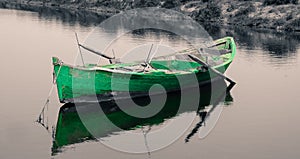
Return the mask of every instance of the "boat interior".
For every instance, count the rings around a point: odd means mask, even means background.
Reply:
[[[204,64],[211,66],[215,66],[220,65],[230,59],[232,51],[230,43],[230,40],[224,40],[224,41],[217,43],[214,45],[206,48],[194,49],[188,49],[180,51],[175,53],[170,56],[166,56],[154,57],[151,61],[147,61],[132,63],[121,63],[117,60],[114,60],[113,64],[109,65],[101,66],[103,68],[111,69],[111,70],[123,72],[147,73],[154,72],[177,73],[188,73],[196,71]],[[192,55],[203,63],[203,64],[199,63],[188,55]]]

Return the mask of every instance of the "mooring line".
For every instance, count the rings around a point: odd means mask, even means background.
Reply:
[[[146,135],[150,132],[151,128],[151,126],[148,127],[148,130],[145,131],[142,125],[141,129],[142,127],[142,130],[144,138],[146,149],[147,149],[148,157],[151,158],[151,153],[147,140],[147,136]]]
[[[54,88],[54,87],[56,84],[56,80],[61,70],[62,64],[62,62],[59,62],[60,67],[59,68],[57,72],[57,74],[56,76],[54,72],[53,75],[53,82],[50,90],[47,97],[44,105],[40,114],[39,115],[37,120],[35,121],[40,124],[50,133],[49,130],[49,123],[48,112],[49,108],[50,98],[53,92]],[[46,120],[45,122],[45,118],[46,116]]]

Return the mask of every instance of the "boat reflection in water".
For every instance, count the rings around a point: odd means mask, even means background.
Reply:
[[[109,101],[102,101],[100,103],[75,103],[77,104],[69,103],[65,104],[60,108],[56,128],[53,133],[54,138],[52,150],[52,154],[54,155],[62,151],[64,146],[69,146],[67,145],[89,141],[97,141],[98,139],[110,137],[111,135],[121,131],[130,131],[144,128],[146,126],[150,127],[153,126],[161,126],[169,120],[181,114],[189,112],[196,112],[200,118],[199,123],[195,124],[194,128],[191,129],[189,134],[185,137],[185,142],[188,142],[192,136],[194,136],[203,125],[208,126],[204,121],[207,119],[213,114],[217,107],[222,107],[233,100],[230,94],[231,85],[228,88],[224,80],[219,80],[214,82],[214,87],[218,87],[212,94],[212,83],[210,83],[200,87],[200,99],[198,109],[196,111],[194,106],[185,105],[184,109],[179,109],[181,97],[181,93],[187,93],[192,104],[195,99],[195,90],[199,88],[188,89],[177,92],[171,92],[167,93],[167,97],[165,105],[160,111],[160,112],[153,116],[148,118],[138,118],[128,115],[119,108],[116,103],[126,103],[128,99],[121,99],[117,102],[113,100]],[[149,95],[145,97],[141,97],[133,98],[133,101],[140,106],[148,105],[150,101]],[[93,125],[93,134],[86,128],[86,124]],[[111,127],[104,118],[108,119],[112,123],[116,126]],[[99,114],[98,108],[103,110],[103,114]],[[78,111],[80,111],[80,116],[78,112]]]

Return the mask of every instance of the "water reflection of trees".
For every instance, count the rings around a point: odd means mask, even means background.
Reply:
[[[220,38],[226,36],[230,36],[234,37],[239,47],[249,50],[254,50],[261,49],[268,53],[272,58],[287,58],[295,56],[297,51],[297,47],[300,43],[300,38],[299,33],[292,33],[278,32],[270,30],[256,30],[244,27],[223,27],[214,25],[204,24],[203,26],[214,39]],[[55,9],[44,7],[33,8],[28,8],[21,8],[23,9],[38,12],[39,18],[49,20],[59,20],[69,25],[73,25],[78,24],[85,26],[93,26],[99,24],[109,16],[83,11],[71,11],[64,9]],[[110,31],[115,30],[121,29],[117,26],[111,26]],[[138,34],[143,34],[143,32],[139,31]],[[146,26],[148,22],[144,22]]]
[[[62,22],[70,24],[74,24],[79,23],[80,25],[87,26],[92,26],[100,23],[107,18],[108,18],[107,16],[89,12],[85,11],[73,11],[73,12],[68,10],[62,9],[55,10],[47,8],[41,8],[39,12],[38,11],[40,18],[48,18],[61,20]]]
[[[39,7],[30,6],[19,6],[18,9],[31,11],[36,12],[37,12],[40,19],[51,20],[57,20],[61,21],[66,24],[71,25],[79,24],[83,26],[91,26],[96,25],[100,23],[108,17],[107,15],[103,15],[86,11],[82,10],[71,10],[60,8]]]
[[[234,37],[236,41],[240,48],[243,48],[247,50],[254,50],[261,49],[267,53],[273,58],[287,58],[294,57],[297,51],[297,47],[300,43],[300,38],[299,33],[278,32],[270,30],[256,30],[243,27],[228,27],[224,28],[212,26],[205,26],[206,30],[216,39],[226,36],[230,36]]]

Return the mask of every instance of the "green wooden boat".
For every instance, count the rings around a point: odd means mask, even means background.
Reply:
[[[59,100],[63,103],[72,102],[76,99],[98,95],[105,95],[117,92],[121,94],[128,91],[135,94],[146,94],[153,85],[158,84],[162,85],[165,88],[167,92],[191,87],[197,84],[203,84],[216,78],[226,78],[223,74],[232,62],[236,53],[236,46],[232,37],[226,37],[215,41],[215,45],[204,49],[191,49],[181,51],[169,56],[157,57],[145,62],[121,63],[117,62],[117,60],[110,58],[111,64],[101,66],[93,64],[87,64],[83,66],[73,66],[65,64],[57,58],[53,57],[54,75],[57,86]],[[200,51],[210,55],[206,57],[199,53]],[[194,79],[192,78],[196,76],[197,80],[196,84]],[[179,83],[179,79],[183,79]]]

